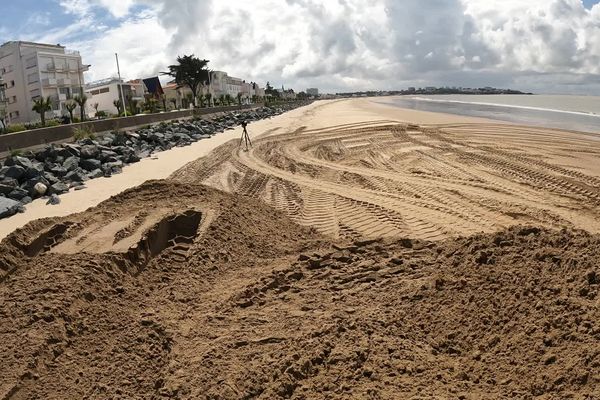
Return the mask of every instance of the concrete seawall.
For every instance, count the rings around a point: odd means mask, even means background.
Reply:
[[[10,150],[21,149],[25,149],[50,143],[63,141],[72,138],[76,128],[88,128],[97,133],[110,131],[171,120],[191,117],[195,115],[204,115],[222,112],[242,110],[250,109],[262,105],[258,105],[252,105],[221,107],[204,108],[152,114],[144,114],[128,117],[105,119],[38,129],[0,135],[0,158],[6,156]]]

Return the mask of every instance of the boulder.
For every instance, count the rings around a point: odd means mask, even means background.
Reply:
[[[85,181],[89,179],[85,171],[81,170],[77,170],[71,171],[65,176],[65,180],[70,181],[77,182],[81,182]]]
[[[58,177],[63,177],[69,172],[66,168],[61,165],[56,165],[49,168],[49,172]]]
[[[18,180],[22,178],[25,175],[26,169],[21,166],[16,165],[12,165],[12,166],[3,167],[0,171],[0,175]]]
[[[34,190],[38,196],[42,196],[47,192],[48,188],[44,183],[40,182],[39,182],[35,184],[33,188]]]
[[[99,169],[102,165],[101,161],[96,159],[90,158],[88,159],[82,159],[79,164],[83,169],[88,171],[92,171],[96,169]]]
[[[80,159],[79,157],[71,156],[65,160],[62,166],[68,170],[69,171],[74,171],[78,166],[79,168]]]
[[[24,196],[19,202],[23,205],[25,205],[30,203],[34,200],[29,196]]]
[[[104,176],[104,172],[100,168],[92,171],[87,174],[90,179],[92,179],[99,178]]]
[[[4,195],[8,195],[11,191],[18,187],[18,181],[12,178],[4,178],[0,183],[0,194]]]
[[[80,152],[81,158],[86,159],[91,159],[95,158],[99,155],[99,151],[98,146],[94,145],[86,145],[82,147]]]
[[[103,150],[100,152],[99,159],[104,163],[109,162],[113,162],[118,161],[117,154],[117,153],[111,150]]]
[[[21,188],[16,188],[8,194],[7,197],[11,199],[19,201],[20,200],[29,195],[28,191]]]
[[[48,192],[48,194],[52,195],[53,194],[61,194],[69,192],[69,188],[65,183],[61,182],[57,182],[49,187]]]
[[[56,205],[60,204],[61,201],[59,197],[55,194],[54,194],[52,195],[51,195],[46,204],[49,205]]]
[[[29,179],[37,177],[43,174],[44,170],[44,166],[41,162],[33,161],[32,161],[30,167],[26,168],[26,170],[24,176],[25,179]]]
[[[41,183],[47,188],[50,184],[44,177],[40,176],[39,177],[33,178],[26,181],[24,182],[26,183],[21,184],[21,189],[26,190],[28,195],[34,198],[41,196],[35,186],[39,183]]]
[[[60,181],[56,176],[49,172],[44,172],[42,175],[49,183],[51,185],[56,183]]]
[[[0,197],[0,218],[5,218],[13,215],[22,210],[22,204],[15,200],[3,197]]]
[[[4,164],[6,166],[19,166],[25,169],[26,170],[31,167],[33,166],[31,160],[25,157],[19,156],[14,156],[7,158]]]

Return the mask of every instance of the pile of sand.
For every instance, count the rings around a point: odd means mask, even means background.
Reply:
[[[501,232],[433,242],[413,239],[333,241],[251,198],[222,193],[204,186],[154,180],[112,198],[85,213],[33,222],[8,237],[0,246],[0,399],[34,398],[209,398],[213,399],[404,398],[590,398],[598,394],[600,359],[600,269],[600,237],[576,230],[555,231],[519,226]]]

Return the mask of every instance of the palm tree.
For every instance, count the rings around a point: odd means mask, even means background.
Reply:
[[[85,119],[85,105],[88,99],[86,95],[82,94],[83,95],[77,95],[72,99],[76,102],[80,108],[80,116],[81,116],[80,120],[82,123]]]
[[[95,111],[95,116],[97,116],[98,111],[99,103],[93,103],[91,104]]]
[[[222,94],[219,97],[219,104],[220,106],[224,106],[226,101],[226,95]]]
[[[200,104],[200,107],[204,107],[205,97],[205,95],[203,94],[199,94],[198,96],[198,100]]]
[[[173,109],[177,109],[177,99],[175,98],[170,98],[169,100],[173,105]]]
[[[70,99],[64,104],[65,108],[69,114],[70,120],[72,123],[73,119],[73,113],[76,107],[77,107],[77,103],[71,99]]]
[[[129,105],[129,111],[132,116],[137,114],[139,111],[138,106],[139,100],[135,99],[134,99],[129,95],[127,95],[126,98]]]
[[[192,93],[194,105],[196,105],[196,99],[200,86],[207,82],[209,78],[209,71],[206,67],[209,61],[204,59],[200,59],[191,55],[178,56],[177,59],[178,64],[169,66],[169,72],[162,72],[161,74],[173,77],[179,88],[186,86],[189,87]]]
[[[49,96],[45,98],[41,97],[35,100],[34,99],[34,104],[32,108],[33,111],[35,111],[40,114],[41,121],[41,125],[45,127],[45,116],[46,112],[51,110],[52,108],[52,101],[50,97]]]
[[[211,95],[211,93],[207,93],[205,96],[206,101],[209,107],[211,106],[212,93]]]
[[[123,111],[122,110],[122,103],[120,99],[117,99],[113,101],[113,105],[117,108],[118,114],[119,117],[121,115]]]
[[[147,110],[151,113],[156,113],[158,110],[158,100],[157,100],[154,98],[149,98],[148,100],[147,98],[145,105]]]
[[[242,99],[243,95],[240,91],[238,94],[237,92],[237,97],[238,105],[241,106],[242,104]]]

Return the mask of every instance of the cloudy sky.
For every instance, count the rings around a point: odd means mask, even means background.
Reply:
[[[27,40],[62,44],[82,53],[84,63],[92,64],[87,81],[116,75],[114,53],[119,52],[123,77],[132,78],[152,76],[165,69],[178,55],[193,54],[210,60],[210,67],[262,85],[268,80],[276,86],[292,87],[298,91],[315,86],[328,92],[373,89],[400,89],[410,86],[491,86],[530,90],[540,93],[600,93],[600,7],[597,0],[226,0],[3,0],[0,41]]]

